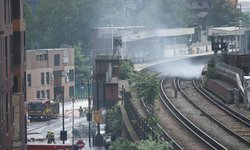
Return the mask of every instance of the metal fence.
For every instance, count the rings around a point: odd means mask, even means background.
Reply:
[[[236,73],[239,74],[241,82],[243,82],[244,78],[244,75],[243,70],[237,67],[230,65],[229,65],[225,63],[220,61],[221,60],[216,59],[216,61],[215,66],[218,67],[224,68],[231,71]]]
[[[133,104],[131,100],[130,95],[127,91],[124,95],[125,101],[124,100],[124,105],[131,123],[136,133],[139,137],[140,139],[144,139],[144,140],[148,138],[148,137],[152,137],[153,140],[157,140],[159,136],[159,135],[146,121],[139,113]]]

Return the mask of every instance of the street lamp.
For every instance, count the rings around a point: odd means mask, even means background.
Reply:
[[[73,98],[72,101],[72,147],[74,144],[74,104],[75,98]]]
[[[113,52],[113,25],[111,25],[111,31],[112,29],[111,33],[112,31],[111,37],[112,35],[111,39],[112,37],[112,41],[111,45],[112,49],[111,49]]]
[[[90,86],[89,77],[87,80],[87,89],[88,103],[88,107],[87,120],[89,123],[89,147],[91,147],[91,125],[92,117],[90,109],[91,104],[90,97]],[[81,89],[84,89],[84,81],[82,81],[82,84]]]
[[[90,112],[90,102],[91,104],[90,97],[90,87],[89,78],[87,82],[88,84],[88,116],[87,120],[89,121],[89,147],[91,147],[91,123],[90,123],[92,116]]]
[[[65,143],[65,142],[67,139],[67,131],[65,131],[64,120],[64,96],[62,96],[62,131],[60,131],[60,140],[64,141],[63,142],[64,145]]]

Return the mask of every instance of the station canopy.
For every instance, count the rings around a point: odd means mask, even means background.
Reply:
[[[110,38],[112,34],[114,38],[116,36],[121,36],[122,38],[122,42],[129,42],[133,41],[146,39],[150,38],[165,37],[178,36],[191,35],[195,33],[195,28],[181,28],[163,29],[148,30],[143,26],[135,26],[121,27],[117,27],[111,26],[113,27],[92,27],[98,32],[96,32],[98,37],[101,38]]]
[[[150,38],[165,37],[176,36],[191,35],[195,33],[195,28],[176,28],[174,29],[161,29],[151,30],[140,32],[133,34],[129,34],[122,36],[122,38],[123,42],[127,42],[139,40]]]
[[[241,28],[233,26],[229,27],[219,27],[209,28],[208,31],[208,36],[216,35],[227,36],[243,35],[244,35],[245,28]]]

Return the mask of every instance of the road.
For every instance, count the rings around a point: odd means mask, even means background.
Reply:
[[[73,104],[71,103],[66,103],[64,106],[64,127],[66,132],[67,130],[67,139],[64,144],[70,144],[74,143],[75,144],[79,139],[83,140],[86,145],[85,144],[84,150],[92,149],[93,150],[97,149],[100,150],[105,149],[103,148],[94,147],[90,148],[89,146],[88,129],[88,122],[85,114],[84,117],[80,118],[78,110],[81,105],[84,109],[88,107],[88,100],[79,100],[74,103],[74,118],[73,115]],[[60,140],[60,132],[63,129],[62,124],[63,120],[62,119],[62,114],[59,115],[61,116],[57,119],[53,119],[49,121],[32,122],[28,122],[27,125],[27,134],[28,144],[30,143],[41,144],[45,144],[47,143],[46,136],[47,132],[50,131],[54,132],[55,136],[55,140],[56,144],[63,144],[63,141]],[[74,130],[81,131],[80,133],[81,133],[78,137],[74,137],[74,142],[72,139],[72,131],[73,119],[74,121]],[[95,133],[94,127],[91,132]],[[60,112],[62,112],[62,107],[60,107]]]

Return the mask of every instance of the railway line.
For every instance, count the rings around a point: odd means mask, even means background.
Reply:
[[[224,106],[218,107],[214,105],[222,105],[215,100],[215,97],[211,98],[216,102],[208,102],[207,98],[213,96],[206,89],[198,87],[196,82],[189,81],[173,82],[173,77],[169,77],[161,81],[161,86],[160,101],[156,101],[155,107],[158,111],[157,114],[158,118],[156,119],[159,124],[166,133],[178,144],[184,149],[245,149],[249,149],[250,146],[249,141],[249,115],[245,116],[235,112],[244,112],[243,114],[247,114],[249,113],[241,110],[232,106]],[[228,112],[235,114],[233,118]],[[196,100],[200,104],[193,104]],[[198,92],[203,91],[203,94]],[[144,112],[144,116],[147,116]]]
[[[185,102],[180,103],[175,101],[175,105],[179,108],[181,112],[201,129],[212,137],[214,137],[218,142],[222,144],[229,149],[248,149],[249,146],[248,135],[249,128],[248,125],[243,123],[225,112],[220,108],[216,107],[213,103],[208,102],[204,96],[204,95],[200,94],[192,83],[192,81],[183,81],[179,82],[176,82],[176,85],[180,91],[181,95],[185,97]],[[187,111],[187,110],[187,106],[193,107],[192,110],[199,110],[201,114],[197,115],[189,114],[191,112]],[[208,118],[202,121],[201,121],[203,117]]]
[[[225,147],[224,147],[218,143],[211,144],[202,138],[201,138],[199,134],[193,130],[191,126],[192,126],[190,122],[184,120],[182,119],[186,117],[181,116],[177,109],[174,106],[169,99],[170,98],[174,98],[175,89],[174,88],[171,82],[173,82],[170,80],[165,80],[163,86],[163,82],[162,80],[161,101],[158,101],[157,106],[155,106],[159,108],[158,116],[162,116],[163,117],[159,118],[159,123],[162,127],[172,138],[176,140],[177,143],[183,147],[183,149],[225,149]],[[168,96],[165,94],[166,92],[171,95]]]

